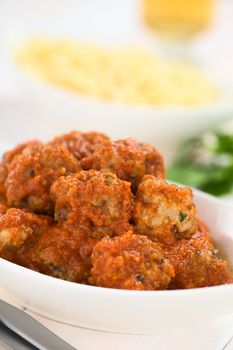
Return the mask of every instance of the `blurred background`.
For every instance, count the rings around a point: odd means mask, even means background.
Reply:
[[[233,0],[55,0],[40,1],[26,0],[0,0],[0,147],[2,152],[16,143],[35,137],[45,140],[59,133],[67,132],[73,129],[84,130],[97,130],[105,132],[115,139],[131,137],[154,144],[164,156],[168,169],[167,174],[168,178],[232,200],[233,180],[233,42]]]

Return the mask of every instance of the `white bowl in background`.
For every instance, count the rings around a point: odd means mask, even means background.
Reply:
[[[67,132],[73,129],[84,131],[96,130],[105,132],[115,139],[133,137],[139,140],[153,144],[164,156],[167,164],[175,153],[179,144],[186,139],[198,135],[205,130],[211,128],[228,119],[233,117],[233,82],[226,82],[218,77],[214,78],[211,74],[207,74],[213,80],[220,91],[220,97],[216,102],[204,105],[188,107],[182,106],[173,107],[143,106],[130,105],[107,101],[87,96],[38,80],[16,65],[9,53],[4,51],[5,57],[4,64],[0,66],[0,72],[5,73],[5,79],[0,79],[0,96],[1,108],[0,123],[1,127],[0,134],[0,139],[16,143],[32,137],[47,140],[57,134]]]
[[[40,314],[55,320],[92,329],[117,332],[143,334],[147,334],[159,332],[167,332],[192,326],[208,320],[214,320],[233,312],[233,285],[227,285],[186,290],[164,291],[131,291],[103,288],[78,284],[61,280],[38,273],[4,260],[0,258],[0,272],[1,288],[20,305]],[[194,191],[195,202],[197,206],[199,218],[204,219],[209,226],[214,240],[224,251],[233,263],[233,208],[210,196],[198,191]]]
[[[173,107],[175,108],[135,107],[113,103],[109,103],[86,97],[61,89],[38,82],[21,76],[20,80],[21,88],[21,93],[12,100],[1,100],[0,139],[13,143],[20,142],[33,138],[39,138],[47,140],[57,134],[61,134],[75,129],[85,131],[95,130],[105,132],[115,139],[132,137],[152,144],[163,154],[167,163],[175,153],[179,144],[185,139],[198,135],[202,132],[233,116],[233,102],[228,99],[217,102],[215,104],[192,108]]]

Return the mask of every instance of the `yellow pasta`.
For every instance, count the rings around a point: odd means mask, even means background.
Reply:
[[[67,89],[72,90],[80,94],[96,97],[105,100],[118,102],[133,105],[150,105],[165,106],[182,105],[191,106],[209,103],[217,99],[217,91],[213,84],[196,69],[189,65],[167,62],[160,59],[153,53],[140,48],[126,48],[106,49],[77,41],[65,40],[32,39],[21,49],[17,56],[17,60],[25,69],[29,70],[40,78],[48,82]]]

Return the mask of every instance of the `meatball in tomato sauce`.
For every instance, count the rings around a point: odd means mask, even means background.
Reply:
[[[160,247],[145,236],[134,234],[131,232],[112,238],[108,237],[104,237],[101,241],[97,243],[93,250],[92,257],[92,262],[93,266],[91,270],[91,276],[89,279],[89,283],[99,286],[111,288],[143,290],[151,290],[166,289],[171,280],[174,275],[174,268],[164,256]]]
[[[134,193],[142,178],[147,173],[159,178],[165,178],[165,171],[163,159],[161,156],[153,146],[143,143],[138,142],[132,139],[128,139],[126,140],[121,140],[113,142],[106,142],[97,148],[93,156],[94,159],[93,164],[93,168],[106,171],[111,172],[117,175],[117,177],[123,180],[128,181],[132,184],[132,189]]]
[[[38,145],[42,143],[36,140],[32,140],[27,142],[26,142],[17,146],[13,149],[9,151],[5,152],[0,163],[0,199],[5,197],[5,186],[4,186],[8,173],[8,165],[13,161],[14,157],[22,153],[25,148],[34,145]]]
[[[46,228],[34,243],[35,244],[25,245],[17,252],[17,259],[20,264],[27,267],[50,276],[74,282],[87,283],[88,277],[90,276],[91,262],[91,256],[93,248],[96,242],[86,231],[61,224],[53,224]]]
[[[175,275],[169,288],[176,289],[182,289],[197,288],[217,285],[226,284],[232,282],[232,278],[230,276],[229,269],[227,261],[221,259],[216,256],[216,251],[211,240],[209,231],[205,224],[199,221],[197,232],[189,240],[183,239],[176,242],[172,245],[165,248],[165,255],[173,265],[175,270]]]
[[[94,132],[87,132],[74,131],[54,138],[49,144],[61,145],[67,148],[76,158],[76,159],[80,161],[84,170],[89,170],[92,166],[93,161],[91,157],[93,154],[96,148],[104,143],[104,142],[109,140],[108,136],[102,133]]]
[[[18,250],[26,243],[34,241],[41,233],[44,229],[48,227],[52,219],[48,217],[44,216],[39,216],[35,214],[28,212],[24,210],[12,208],[8,209],[6,207],[0,216],[0,256],[8,260],[14,260],[16,256]]]
[[[192,189],[177,186],[172,184],[168,184],[164,181],[148,175],[144,177],[138,188],[135,201],[135,222],[137,230],[142,234],[148,235],[152,240],[168,244],[183,238],[189,238],[196,232],[197,228],[196,208],[193,202]]]
[[[27,208],[37,213],[44,213],[49,214],[53,212],[54,205],[50,195],[50,188],[52,185],[59,177],[80,171],[80,165],[71,153],[65,148],[58,145],[54,146],[46,145],[34,145],[25,148],[21,154],[15,157],[12,162],[8,165],[8,175],[5,184],[7,201],[8,205],[20,208]]]
[[[113,235],[129,229],[130,225],[129,223],[132,215],[133,196],[130,187],[130,183],[119,179],[114,174],[100,171],[90,170],[68,176],[59,178],[53,185],[51,191],[55,204],[55,218],[59,221],[66,221],[71,224],[88,227],[101,237],[107,234]]]

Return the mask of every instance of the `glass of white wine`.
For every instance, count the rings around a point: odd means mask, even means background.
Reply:
[[[170,41],[185,41],[191,39],[204,30],[208,28],[213,18],[214,0],[143,0],[143,16],[146,24],[159,36]]]

